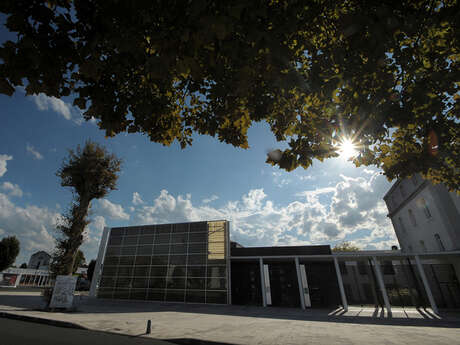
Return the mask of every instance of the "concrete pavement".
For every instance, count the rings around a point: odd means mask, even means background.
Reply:
[[[217,343],[234,344],[371,344],[412,344],[417,345],[430,344],[460,344],[460,318],[458,314],[443,314],[440,319],[429,311],[410,309],[394,309],[391,319],[379,309],[353,307],[346,313],[341,310],[306,310],[283,308],[267,308],[243,306],[218,306],[194,304],[184,304],[93,299],[86,297],[77,298],[78,302],[77,312],[69,313],[50,313],[35,310],[40,307],[40,295],[5,293],[0,291],[0,311],[16,314],[71,322],[90,329],[133,335],[144,334],[147,320],[152,320],[152,333],[149,337],[185,344],[195,340]]]

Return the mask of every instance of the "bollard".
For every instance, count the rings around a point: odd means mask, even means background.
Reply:
[[[146,334],[151,334],[151,320],[149,320],[148,319],[147,324]]]

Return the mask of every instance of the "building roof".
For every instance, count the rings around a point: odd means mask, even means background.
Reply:
[[[42,253],[46,254],[48,257],[51,257],[51,255],[44,251],[39,251],[35,253],[30,256],[33,257],[38,255]]]
[[[235,247],[231,248],[231,256],[281,256],[304,255],[331,255],[331,249],[329,245],[313,245],[311,246],[287,246],[265,247],[247,247],[239,248]]]

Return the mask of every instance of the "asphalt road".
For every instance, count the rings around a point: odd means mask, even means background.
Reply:
[[[112,345],[132,345],[136,344],[143,345],[166,345],[170,343],[149,338],[112,334],[103,332],[65,328],[52,326],[36,323],[0,318],[0,344],[5,345],[60,345],[64,344],[69,345],[95,344]]]

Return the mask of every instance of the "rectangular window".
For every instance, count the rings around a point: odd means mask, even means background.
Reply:
[[[419,207],[421,207],[422,208],[426,218],[428,219],[432,217],[432,215],[430,209],[428,207],[426,200],[424,198],[420,198],[418,202]]]

